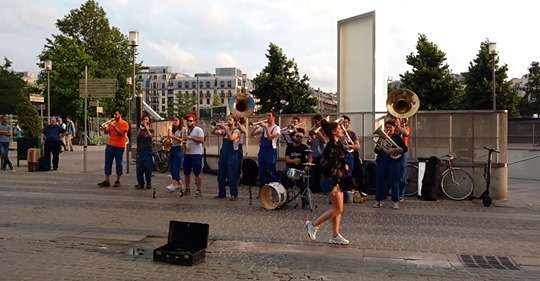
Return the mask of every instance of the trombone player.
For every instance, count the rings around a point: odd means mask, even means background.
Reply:
[[[358,152],[361,146],[356,134],[354,131],[350,130],[350,118],[346,115],[342,116],[343,120],[342,123],[343,129],[349,136],[352,143],[348,143],[344,145],[345,149],[347,150],[345,154],[345,161],[349,168],[348,172],[352,177],[354,169],[356,160],[360,158],[359,157]]]
[[[304,123],[300,123],[300,118],[296,116],[294,116],[291,121],[290,125],[286,127],[281,129],[283,136],[283,138],[287,144],[287,145],[291,145],[295,143],[294,142],[293,135],[296,133],[300,133],[305,136],[305,129],[300,127]]]

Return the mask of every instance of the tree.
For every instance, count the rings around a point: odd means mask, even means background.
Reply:
[[[301,113],[311,113],[315,112],[313,108],[317,103],[316,98],[310,95],[309,79],[305,74],[301,79],[300,77],[296,61],[287,59],[281,48],[270,42],[267,57],[269,61],[267,66],[252,80],[257,87],[251,93],[259,100],[257,104],[259,106],[258,113],[265,113],[272,110],[278,113],[288,114]]]
[[[41,136],[42,128],[42,122],[38,114],[36,107],[34,107],[30,100],[30,98],[28,94],[21,91],[19,95],[19,98],[16,110],[18,115],[18,123],[20,126],[25,137],[37,137]]]
[[[519,118],[519,112],[517,108],[519,101],[516,90],[512,88],[512,84],[507,75],[508,68],[506,64],[498,68],[497,64],[499,60],[498,56],[494,58],[490,56],[488,51],[489,41],[481,43],[480,49],[475,60],[469,65],[468,72],[464,73],[465,93],[463,104],[469,109],[493,109],[493,68],[495,63],[496,109],[507,109],[510,118]]]
[[[529,73],[524,77],[528,80],[522,90],[526,92],[520,103],[520,111],[522,116],[530,116],[540,113],[540,67],[539,62],[532,62],[529,68]]]
[[[412,71],[407,71],[400,76],[402,83],[402,87],[410,89],[417,94],[420,100],[420,109],[427,110],[447,110],[460,108],[460,98],[462,94],[459,83],[452,73],[446,61],[446,54],[438,49],[437,45],[428,41],[426,35],[420,34],[419,35],[416,47],[417,54],[412,53],[406,57],[406,62],[412,66]]]
[[[21,75],[11,70],[11,61],[5,57],[4,60],[5,62],[3,66],[0,66],[0,113],[5,114],[16,114],[15,108],[19,100],[19,96],[21,92],[26,91],[27,86]]]
[[[115,98],[110,98],[99,100],[106,114],[110,114],[117,107],[126,109],[129,90],[126,79],[132,75],[132,50],[129,46],[127,36],[121,33],[118,28],[110,27],[105,11],[93,0],[89,0],[78,9],[71,10],[69,14],[55,23],[61,34],[52,35],[52,39],[47,38],[44,48],[39,57],[42,61],[48,59],[53,60],[53,69],[50,73],[51,77],[50,87],[51,91],[51,114],[64,116],[69,115],[78,118],[82,118],[84,110],[83,105],[83,100],[79,98],[79,80],[84,78],[85,66],[88,66],[89,78],[111,78],[116,79],[117,83]],[[39,83],[45,85],[47,73],[41,72]]]
[[[217,90],[214,95],[214,97],[213,101],[212,106],[222,106],[224,105],[219,94],[218,95]]]
[[[179,92],[178,92],[175,99],[174,104],[172,107],[168,107],[167,112],[168,119],[172,119],[176,116],[181,116],[181,117],[193,112],[193,108],[197,103],[197,99],[194,97],[189,97],[188,94],[183,94]]]

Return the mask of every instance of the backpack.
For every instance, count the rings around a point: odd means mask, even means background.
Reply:
[[[50,158],[46,156],[42,156],[38,158],[38,170],[43,172],[50,171],[51,169],[51,167]]]

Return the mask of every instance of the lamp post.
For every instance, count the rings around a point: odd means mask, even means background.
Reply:
[[[492,83],[493,105],[493,110],[496,110],[496,81],[495,70],[496,62],[495,60],[498,53],[497,51],[497,47],[495,42],[489,42],[488,48],[489,52],[489,54],[492,58],[493,62]]]
[[[197,118],[200,118],[200,103],[199,82],[199,78],[198,74],[195,74],[196,78],[196,91],[197,89],[196,98],[196,114],[195,114]]]
[[[51,113],[50,115],[51,110],[50,101],[50,72],[52,69],[52,61],[50,60],[46,60],[44,63],[45,70],[47,73],[47,101],[48,105],[47,106],[48,118],[48,122],[50,122],[51,118]]]
[[[130,46],[132,46],[133,50],[133,62],[132,85],[132,93],[135,97],[136,103],[135,108],[136,112],[137,128],[140,127],[140,124],[142,116],[142,97],[141,95],[136,93],[136,82],[135,78],[136,72],[136,48],[139,44],[139,33],[136,31],[130,31],[129,34],[129,38]],[[131,116],[129,119],[130,119],[131,122]]]
[[[136,112],[137,128],[139,128],[142,117],[142,99],[141,95],[136,95],[136,81],[135,77],[136,73],[136,48],[139,44],[139,33],[136,31],[129,31],[129,43],[131,47],[132,45],[133,51],[133,70],[131,79],[132,91],[132,95],[136,97],[136,104],[135,108]],[[127,151],[126,156],[126,174],[129,174],[129,154],[131,149],[132,143],[131,138],[128,143]],[[128,137],[132,136],[131,135],[131,112],[129,112],[128,119],[128,123],[130,127],[129,134],[128,132]],[[130,104],[129,109],[131,109],[131,104]],[[131,94],[130,96],[130,101],[131,103]]]

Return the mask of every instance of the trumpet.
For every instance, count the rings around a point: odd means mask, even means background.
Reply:
[[[403,153],[397,153],[389,154],[388,152],[390,148],[397,148],[399,147],[388,135],[382,128],[382,126],[381,126],[373,133],[376,135],[373,139],[377,146],[389,155],[392,159],[396,160],[401,158],[402,154]]]
[[[210,125],[212,128],[221,127],[221,125],[225,124],[225,122],[221,122],[217,123],[214,121],[212,121]]]
[[[112,118],[111,119],[105,122],[100,125],[100,128],[104,128],[108,126],[109,124],[110,126],[110,123],[114,122],[114,120],[116,119]]]
[[[249,127],[252,128],[257,128],[259,127],[264,123],[268,122],[268,119],[263,119],[265,120],[261,120],[257,122],[249,122]]]
[[[300,127],[306,123],[304,122],[302,122],[302,123],[294,125],[292,124],[287,126],[283,128],[281,128],[281,132],[286,133],[287,133],[291,134],[295,132],[298,127]]]
[[[343,124],[344,118],[342,117],[340,117],[333,122],[337,123],[340,126],[343,132],[343,136],[340,138],[340,142],[341,142],[343,146],[350,145],[354,145],[354,143]],[[351,153],[354,151],[351,147],[351,149],[348,149],[347,152]]]

